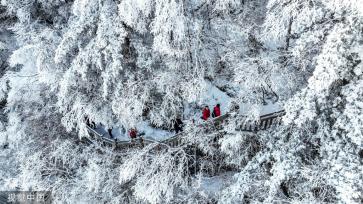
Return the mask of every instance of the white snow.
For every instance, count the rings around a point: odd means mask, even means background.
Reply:
[[[227,173],[223,173],[217,176],[209,177],[200,177],[196,179],[198,179],[196,188],[201,192],[209,196],[210,197],[217,197],[222,190],[227,187],[232,180],[234,175],[237,172],[225,172]]]
[[[201,99],[199,102],[200,105],[208,105],[211,110],[212,110],[215,105],[219,103],[221,106],[221,108],[222,114],[227,112],[230,104],[231,102],[231,98],[224,92],[219,89],[208,81],[206,81],[206,88],[205,92],[201,95]]]
[[[198,106],[202,108],[207,105],[211,111],[212,112],[214,107],[219,103],[221,106],[221,113],[222,115],[228,112],[230,104],[231,104],[231,98],[224,92],[219,89],[214,85],[210,82],[206,80],[205,82],[205,86],[204,90],[199,97],[199,100],[195,101],[195,102]],[[185,120],[195,119],[199,119],[202,115],[202,110],[191,106],[191,104],[185,104],[184,117]]]
[[[240,114],[245,115],[246,115],[252,111],[258,111],[259,115],[263,115],[279,111],[283,109],[280,105],[279,103],[274,103],[271,101],[267,101],[267,105],[257,106],[250,104],[240,104]]]
[[[138,131],[139,134],[144,133],[143,137],[159,141],[162,140],[166,139],[174,135],[174,132],[170,132],[166,130],[163,130],[151,127],[147,122],[144,121],[139,123],[136,127]],[[130,139],[128,135],[128,131],[123,129],[119,127],[112,128],[112,132],[113,138],[116,138],[121,141],[129,141]],[[110,136],[107,131],[107,130],[104,125],[99,124],[96,129],[97,132],[104,136],[108,138],[110,138]]]

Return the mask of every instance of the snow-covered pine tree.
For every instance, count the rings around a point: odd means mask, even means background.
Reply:
[[[275,202],[308,203],[362,203],[362,105],[363,83],[362,51],[363,5],[362,0],[161,0],[0,0],[0,98],[6,106],[1,108],[0,149],[0,190],[52,190],[55,203],[246,203],[253,202],[270,203]],[[130,127],[141,127],[146,137],[165,138],[173,136],[172,127],[176,118],[184,119],[185,126],[180,138],[183,142],[176,147],[167,143],[147,145],[144,149],[128,148],[115,151],[97,142],[85,144],[78,139],[89,136],[85,122],[85,116],[95,123],[120,129],[119,140]],[[276,102],[287,111],[282,124],[264,131],[252,132],[241,131],[242,124],[259,122],[259,115],[275,111]],[[221,102],[223,114],[230,113],[228,118],[218,123],[200,121],[200,108],[206,105],[213,106]]]

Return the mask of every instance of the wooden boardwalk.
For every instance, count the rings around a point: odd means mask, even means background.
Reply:
[[[110,139],[99,133],[91,127],[87,126],[87,128],[90,138],[82,138],[84,142],[90,143],[97,142],[105,146],[111,147],[115,150],[127,149],[136,147],[141,148],[148,145],[152,143],[159,143],[167,145],[171,147],[176,147],[182,145],[182,137],[184,134],[184,132],[179,133],[167,139],[160,141],[140,137],[132,141],[122,141]],[[286,115],[285,114],[285,110],[279,111],[263,115],[261,115],[259,121],[253,122],[247,120],[247,117],[242,117],[241,122],[238,126],[239,131],[251,132],[255,132],[268,129],[275,125],[277,125],[281,123],[282,116]],[[228,112],[227,114],[212,119],[211,122],[215,124],[220,124],[231,116]]]

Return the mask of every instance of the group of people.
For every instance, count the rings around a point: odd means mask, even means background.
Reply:
[[[200,117],[204,120],[208,120],[210,117],[211,116],[209,106],[205,106],[202,111],[202,117]],[[213,109],[212,116],[213,118],[221,116],[221,113],[220,104],[216,104],[216,105]]]
[[[90,120],[88,116],[84,116],[84,118],[86,125],[94,129],[96,128],[96,126],[95,122]]]
[[[128,135],[132,140],[136,138],[138,138],[136,137],[143,134],[138,134],[138,132],[136,128],[132,128],[128,131]],[[90,120],[88,116],[86,116],[85,115],[84,120],[87,126],[93,129],[96,129],[96,124],[95,122]],[[107,129],[107,131],[111,139],[116,139],[112,133],[113,128],[111,127]]]
[[[133,141],[139,136],[143,135],[145,133],[138,133],[138,130],[136,128],[132,128],[128,130],[128,136],[130,137],[131,141]],[[112,128],[108,128],[108,132],[110,136],[111,140],[112,139],[114,138],[112,132]]]
[[[202,111],[202,116],[201,118],[206,121],[207,120],[212,116],[214,118],[221,116],[221,113],[220,104],[216,104],[211,115],[210,111],[209,106],[205,106]],[[183,124],[182,120],[178,117],[174,122],[174,129],[176,133],[182,132],[183,130]],[[139,136],[143,134],[139,134],[137,129],[134,127],[128,130],[128,135],[132,141],[136,139]],[[94,129],[96,128],[96,126],[95,122],[89,120],[88,116],[85,116],[85,119],[86,125]],[[108,134],[109,134],[111,139],[113,139],[112,128],[108,128]]]
[[[214,118],[221,116],[221,111],[220,104],[216,104],[211,115],[210,111],[209,106],[205,106],[202,111],[202,115],[201,119],[205,120],[205,121],[209,119],[212,116]],[[176,133],[182,132],[183,123],[181,119],[179,118],[177,118],[174,122],[174,129]]]
[[[128,130],[128,135],[132,141],[135,139],[139,136],[143,135],[143,133],[139,134],[137,129],[136,128],[132,128]],[[109,134],[111,139],[114,139],[112,132],[112,129],[114,128],[108,128],[108,134]]]

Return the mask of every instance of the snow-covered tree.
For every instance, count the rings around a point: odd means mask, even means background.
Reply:
[[[114,0],[0,0],[0,133],[1,157],[0,180],[0,190],[29,189],[52,190],[55,203],[245,203],[300,202],[317,203],[360,203],[362,199],[362,156],[363,34],[363,0]],[[160,138],[173,135],[172,129],[177,118],[183,119],[185,124],[183,133],[179,135],[179,145],[169,145],[168,140],[151,144],[141,149],[133,145],[128,148],[115,151],[95,141],[79,140],[90,136],[85,123],[86,118],[107,128],[118,127],[123,134],[131,127],[144,128],[146,140],[149,136]],[[286,110],[282,125],[274,124],[267,130],[247,132],[240,127],[247,123],[258,124],[261,114],[275,111],[276,103]],[[219,121],[201,121],[200,110],[204,105],[214,105],[221,102],[223,113],[229,116]]]

